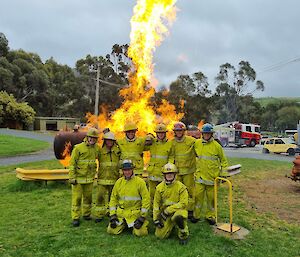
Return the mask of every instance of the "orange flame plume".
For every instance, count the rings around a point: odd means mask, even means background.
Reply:
[[[128,54],[133,63],[133,68],[129,75],[129,87],[120,90],[120,94],[124,99],[122,106],[111,115],[107,114],[104,110],[98,117],[88,114],[88,123],[97,124],[99,128],[103,128],[108,127],[119,136],[123,129],[124,124],[128,121],[132,121],[136,122],[139,129],[137,135],[144,135],[148,132],[153,132],[157,122],[164,122],[170,130],[174,122],[182,119],[183,113],[177,114],[174,106],[163,100],[162,105],[157,108],[151,105],[150,100],[154,96],[155,90],[152,86],[154,80],[153,75],[153,54],[156,48],[162,41],[168,30],[167,25],[170,25],[175,20],[176,14],[175,0],[138,0],[134,10],[134,14],[131,20],[130,46],[128,50]]]

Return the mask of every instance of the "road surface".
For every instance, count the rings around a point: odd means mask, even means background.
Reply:
[[[36,139],[48,142],[51,144],[49,148],[45,150],[21,156],[7,157],[0,158],[0,165],[10,165],[20,163],[32,162],[37,161],[50,160],[55,159],[53,148],[53,144],[54,136],[48,133],[35,132],[18,130],[8,129],[0,129],[0,134],[12,135],[15,136]],[[258,145],[252,148],[250,147],[236,148],[238,147],[228,147],[224,148],[227,157],[246,158],[256,159],[271,160],[283,161],[292,162],[295,157],[282,154],[262,154],[262,146]]]
[[[50,160],[55,159],[55,157],[53,149],[53,144],[54,136],[50,134],[46,133],[42,133],[27,131],[18,130],[6,129],[0,129],[0,134],[10,135],[14,136],[27,138],[40,140],[45,141],[50,143],[50,147],[46,149],[41,151],[28,154],[10,157],[1,157],[0,160],[0,166],[7,165],[11,165],[21,163],[33,162],[37,161]]]

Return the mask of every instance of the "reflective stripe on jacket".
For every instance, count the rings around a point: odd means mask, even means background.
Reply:
[[[100,150],[100,156],[98,174],[98,184],[105,185],[114,185],[114,184],[119,177],[119,169],[120,151],[118,146],[117,145],[113,145],[113,147],[109,150],[104,144],[103,146]]]
[[[165,181],[161,182],[156,188],[153,205],[153,219],[154,221],[158,219],[161,211],[164,211],[169,214],[172,214],[179,210],[185,210],[186,212],[186,217],[184,218],[187,218],[188,193],[187,189],[185,185],[179,181],[175,180],[172,184],[166,184]]]
[[[195,182],[209,185],[213,185],[214,180],[220,173],[220,171],[225,169],[228,165],[222,146],[216,141],[212,138],[211,140],[207,141],[200,139],[196,141],[195,146],[196,155],[197,155],[196,161],[196,165]]]
[[[135,166],[135,174],[142,174],[144,168],[143,153],[145,146],[145,138],[142,138],[138,137],[133,141],[129,141],[126,137],[124,138],[116,141],[120,149],[121,153],[120,159],[123,160],[128,159],[132,160],[132,161]]]
[[[148,174],[149,174],[148,179],[154,181],[162,181],[163,179],[162,171],[162,167],[169,162],[173,163],[174,161],[174,157],[172,154],[172,142],[167,140],[155,140],[149,147],[150,155],[150,159],[147,170]]]
[[[196,157],[195,153],[194,146],[196,139],[190,136],[184,136],[182,140],[178,142],[175,138],[172,140],[175,160],[175,164],[178,169],[180,175],[190,174],[191,173],[195,172],[196,164],[195,165],[196,161],[195,159]]]
[[[110,200],[110,215],[116,214],[119,219],[125,219],[128,225],[133,223],[136,219],[141,216],[146,217],[148,210],[150,206],[150,196],[144,180],[134,175],[131,179],[127,180],[123,177],[117,180],[113,188]]]
[[[86,139],[82,143],[75,145],[72,152],[71,157],[69,169],[69,178],[72,179],[76,179],[78,183],[83,184],[88,183],[92,183],[96,173],[97,166],[96,159],[99,159],[99,147],[97,144],[93,145],[88,145]]]

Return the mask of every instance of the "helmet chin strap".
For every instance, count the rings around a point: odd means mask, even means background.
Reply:
[[[167,180],[166,178],[166,174],[164,177],[166,184],[168,184],[168,185],[173,183],[175,181],[176,175],[174,176],[172,180]]]
[[[92,146],[96,144],[97,140],[93,140],[92,137],[87,137],[87,141],[88,145]]]
[[[123,174],[125,179],[128,180],[129,180],[134,176],[134,172],[132,171],[130,176],[126,176]]]
[[[129,139],[127,135],[126,136],[126,140],[130,142],[131,142],[135,141],[136,137],[135,135],[132,139]]]
[[[213,136],[212,132],[211,134],[210,132],[210,136],[207,140],[203,138],[204,141],[208,142],[212,140]],[[202,135],[202,137],[203,137],[203,136]]]
[[[177,137],[175,134],[175,140],[178,142],[182,142],[184,139],[184,135],[185,137],[184,133],[181,137]]]

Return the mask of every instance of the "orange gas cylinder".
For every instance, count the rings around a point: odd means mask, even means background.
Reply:
[[[294,177],[300,176],[300,155],[296,156],[294,161],[293,162],[294,165],[292,171],[291,176]]]

